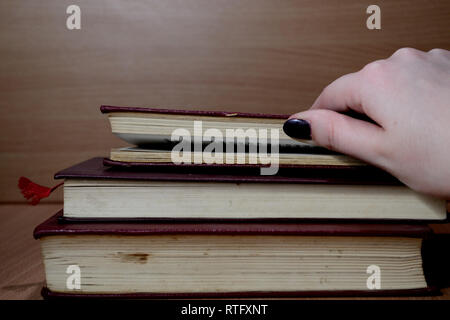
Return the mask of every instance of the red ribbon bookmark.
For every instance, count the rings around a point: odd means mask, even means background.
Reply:
[[[24,197],[33,205],[37,205],[41,199],[48,197],[52,192],[60,186],[64,184],[64,181],[58,184],[51,188],[39,185],[33,182],[27,178],[23,176],[19,178],[18,185]]]

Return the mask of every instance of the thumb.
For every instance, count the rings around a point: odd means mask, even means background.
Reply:
[[[383,166],[384,162],[382,153],[384,131],[381,127],[369,122],[353,118],[331,110],[325,109],[312,109],[307,111],[302,112],[292,115],[286,123],[283,128],[286,134],[295,139],[312,139],[316,144],[335,151],[349,155],[375,165]],[[310,137],[306,136],[310,133]]]

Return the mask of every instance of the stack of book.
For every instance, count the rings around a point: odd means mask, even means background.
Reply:
[[[442,260],[449,240],[434,234],[427,224],[447,221],[446,201],[416,193],[385,172],[354,159],[328,151],[309,142],[293,141],[282,132],[281,127],[287,116],[275,115],[101,106],[101,111],[108,115],[113,133],[135,146],[111,150],[110,158],[94,158],[56,173],[55,179],[64,179],[64,209],[35,229],[34,237],[40,239],[46,275],[46,286],[42,293],[47,297],[186,297],[337,296],[434,294],[447,285]]]

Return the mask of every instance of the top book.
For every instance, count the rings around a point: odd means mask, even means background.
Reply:
[[[185,110],[133,107],[101,106],[100,110],[103,113],[108,114],[113,133],[114,133],[124,140],[135,145],[145,145],[171,141],[171,136],[174,130],[178,128],[185,128],[189,130],[193,130],[194,121],[202,121],[202,130],[217,129],[224,131],[228,129],[241,129],[245,130],[250,129],[275,129],[279,130],[279,135],[280,145],[303,145],[289,137],[280,130],[284,122],[290,116],[277,114],[247,113],[215,111]]]
[[[311,140],[299,141],[292,139],[283,132],[282,127],[288,116],[271,114],[163,109],[126,107],[102,106],[100,111],[108,115],[113,133],[125,141],[138,147],[111,149],[110,164],[117,165],[123,163],[137,165],[158,165],[168,164],[191,165],[206,164],[236,166],[248,165],[260,167],[269,166],[276,160],[278,167],[290,167],[319,166],[340,168],[345,167],[368,167],[366,163],[345,155],[339,154],[316,145]]]

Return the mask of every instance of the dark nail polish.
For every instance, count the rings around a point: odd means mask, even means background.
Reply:
[[[298,119],[293,118],[288,120],[284,123],[283,128],[284,132],[289,136],[293,138],[309,140],[311,140],[311,129],[309,124],[306,120]]]

